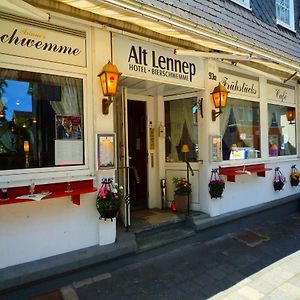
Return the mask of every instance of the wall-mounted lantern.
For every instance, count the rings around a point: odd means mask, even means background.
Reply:
[[[102,110],[103,114],[107,115],[109,112],[109,107],[112,102],[112,97],[116,95],[119,80],[119,76],[122,74],[118,71],[118,68],[109,61],[108,62],[103,68],[100,74],[98,75],[100,78],[103,94],[104,96],[109,97],[106,99],[105,97],[102,101]]]
[[[221,83],[219,83],[219,85],[215,87],[212,93],[211,93],[214,103],[215,108],[220,110],[219,111],[213,110],[212,111],[212,120],[216,122],[216,118],[222,113],[222,108],[226,107],[227,101],[227,97],[229,92],[226,88],[225,86],[221,85]]]
[[[286,115],[287,119],[288,120],[290,124],[295,124],[295,108],[293,107],[287,107]]]

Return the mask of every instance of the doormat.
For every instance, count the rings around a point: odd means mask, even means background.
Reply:
[[[269,241],[270,239],[269,235],[263,234],[249,230],[244,230],[240,232],[232,235],[232,237],[240,242],[245,244],[250,247],[254,247],[260,244],[265,241]]]

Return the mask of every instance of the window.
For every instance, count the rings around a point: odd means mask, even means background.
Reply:
[[[188,98],[186,99],[182,99],[167,101],[165,101],[165,115],[166,137],[165,145],[166,149],[166,162],[191,161],[198,161],[198,134],[197,111],[196,98]]]
[[[269,156],[271,157],[275,156],[294,155],[296,154],[296,131],[295,124],[288,121],[286,116],[288,107],[280,105],[268,104],[268,128]]]
[[[37,73],[0,68],[0,170],[35,168],[50,167],[70,165],[80,165],[84,164],[83,126],[83,83],[81,79]]]
[[[277,23],[283,26],[292,30],[294,30],[294,9],[293,0],[276,0],[276,11]]]
[[[247,159],[260,157],[260,118],[259,103],[257,102],[238,99],[233,99],[229,98],[227,105],[220,117],[222,141],[222,150],[223,160]]]
[[[250,8],[250,0],[231,0],[231,1],[241,5],[242,6],[248,8]]]

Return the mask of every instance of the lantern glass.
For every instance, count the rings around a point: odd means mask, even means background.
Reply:
[[[228,92],[226,88],[222,85],[221,86],[220,82],[218,86],[214,88],[213,92],[211,93],[212,95],[215,107],[216,108],[222,108],[226,107],[227,101]]]
[[[103,68],[103,69],[99,76],[100,78],[102,89],[104,96],[115,96],[117,92],[117,88],[119,80],[119,76],[121,75],[118,70],[116,66],[114,65],[109,61]]]
[[[286,114],[287,118],[287,119],[289,122],[293,122],[295,119],[295,108],[291,107],[288,107],[287,110]]]
[[[108,92],[107,87],[107,83],[106,74],[107,73],[103,72],[100,74],[100,78],[102,89],[103,95],[107,96]]]

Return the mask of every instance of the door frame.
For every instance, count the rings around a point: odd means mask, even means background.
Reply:
[[[155,190],[151,188],[150,190],[150,186],[152,186],[152,178],[155,178],[154,174],[155,174],[154,170],[151,167],[151,155],[154,155],[155,149],[153,150],[150,149],[150,141],[149,143],[150,137],[149,133],[150,131],[150,123],[151,121],[154,127],[155,122],[154,107],[153,109],[154,102],[154,98],[150,96],[141,95],[130,93],[128,93],[126,98],[126,109],[127,107],[127,100],[147,102],[146,103],[146,129],[147,151],[147,188],[148,192],[147,203],[147,207],[150,208],[153,206],[153,200],[156,194]],[[126,145],[127,149],[126,150],[128,154],[128,145]],[[157,164],[154,169],[158,169],[158,168]],[[128,128],[126,133],[128,137]],[[126,124],[128,124],[128,120],[126,120]],[[127,112],[126,114],[126,119],[127,117]]]

